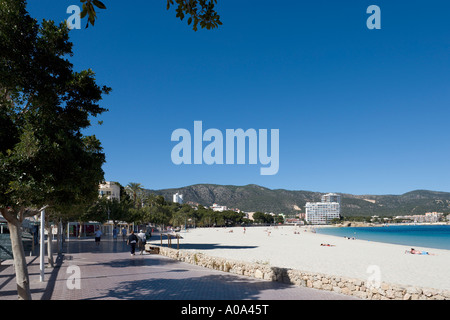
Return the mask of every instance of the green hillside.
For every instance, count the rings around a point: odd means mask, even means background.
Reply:
[[[244,211],[256,211],[293,214],[305,211],[305,202],[314,202],[319,201],[324,193],[307,191],[293,191],[281,189],[270,189],[256,185],[237,186],[231,185],[198,184],[179,188],[156,190],[145,190],[148,192],[163,196],[171,202],[173,194],[177,192],[183,194],[184,202],[192,202],[201,204],[205,206],[210,206],[214,203],[232,208],[238,208]],[[389,216],[418,214],[433,211],[450,213],[450,193],[424,190],[417,190],[400,195],[363,195],[341,194],[341,211],[343,216]]]

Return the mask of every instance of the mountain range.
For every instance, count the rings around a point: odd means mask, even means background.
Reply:
[[[183,195],[184,203],[189,202],[196,203],[206,206],[210,206],[214,203],[231,208],[236,208],[248,212],[260,211],[270,213],[282,213],[290,215],[305,212],[305,202],[318,202],[325,193],[308,191],[297,191],[281,189],[270,189],[253,184],[242,186],[206,184],[197,184],[179,188],[153,190],[145,189],[146,192],[164,196],[166,200],[172,201],[173,194],[177,192]],[[450,212],[450,193],[425,190],[417,190],[398,195],[357,195],[342,193],[338,193],[341,197],[341,213],[344,217],[349,216],[389,216],[423,214],[427,212]]]

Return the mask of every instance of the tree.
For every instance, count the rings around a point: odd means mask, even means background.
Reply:
[[[274,217],[269,214],[264,213],[260,212],[255,212],[253,215],[253,220],[257,223],[265,224],[269,224],[274,222]]]
[[[253,219],[255,222],[256,223],[264,223],[266,222],[265,218],[265,214],[261,212],[255,212],[253,215]]]
[[[238,213],[234,211],[229,210],[227,211],[223,211],[221,214],[223,218],[226,225],[236,225],[242,223],[242,220],[244,216],[244,213]]]
[[[0,0],[0,125],[2,129],[0,133],[0,212],[8,222],[14,258],[19,299],[31,299],[28,275],[21,237],[20,225],[26,217],[35,215],[45,206],[51,206],[58,219],[66,215],[61,213],[72,205],[83,207],[93,202],[97,195],[98,185],[103,179],[102,164],[106,161],[99,141],[93,136],[85,137],[80,131],[90,126],[90,119],[106,111],[98,105],[104,94],[108,94],[111,89],[105,86],[100,87],[96,84],[94,72],[90,69],[74,73],[72,64],[65,58],[72,56],[72,44],[69,40],[66,23],[56,26],[53,21],[43,20],[40,26],[27,12],[25,0]],[[212,29],[222,24],[214,8],[218,0],[167,0],[167,9],[176,4],[177,17],[183,20],[189,14],[188,22],[196,31],[199,23],[201,28]],[[95,8],[107,9],[100,0],[80,0],[83,4],[82,18],[88,15],[88,24],[94,25],[96,18]],[[160,206],[158,210],[165,212],[166,208]],[[161,217],[164,222],[169,214]],[[75,210],[70,210],[73,217]]]
[[[143,189],[143,186],[139,183],[134,182],[130,182],[127,186],[126,189],[127,191],[131,196],[133,200],[134,206],[135,208],[139,208],[140,206],[140,204],[138,200],[141,200],[140,197],[142,193]]]
[[[159,195],[155,197],[155,204],[156,205],[151,208],[153,212],[152,212],[150,216],[151,218],[150,222],[152,222],[165,226],[165,225],[169,225],[172,218],[173,212],[166,201],[165,200],[163,196]]]
[[[0,124],[3,128],[0,132],[0,212],[7,221],[10,233],[16,273],[16,279],[19,299],[31,299],[28,273],[21,238],[20,225],[27,216],[36,215],[43,206],[49,206],[59,213],[61,208],[97,197],[98,183],[103,180],[103,172],[101,167],[105,160],[100,143],[94,136],[84,137],[80,130],[90,127],[90,118],[97,116],[106,111],[98,104],[104,94],[109,93],[110,88],[97,86],[93,70],[75,72],[72,65],[67,59],[72,53],[72,44],[68,39],[68,28],[63,22],[58,27],[51,21],[44,20],[40,25],[26,11],[25,1],[15,0],[0,0]]]
[[[112,209],[112,208],[117,206],[118,204],[117,200],[114,199],[110,200],[105,197],[103,197],[96,200],[97,201],[87,208],[85,210],[82,214],[78,216],[78,220],[80,223],[80,229],[79,238],[81,235],[81,225],[85,222],[91,221],[95,221],[101,223],[105,223],[108,219],[108,210]]]
[[[275,223],[279,224],[283,224],[284,223],[284,219],[283,215],[279,214],[280,215],[275,215],[277,216],[273,217]]]
[[[109,199],[105,196],[98,199],[95,204],[90,207],[83,216],[82,219],[84,221],[96,221],[102,223],[111,220],[116,227],[119,221],[125,221],[130,220],[131,210],[133,206],[131,201],[125,197],[121,197],[120,201],[115,198]]]

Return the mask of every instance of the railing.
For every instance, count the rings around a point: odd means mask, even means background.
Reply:
[[[0,251],[4,253],[11,258],[13,258],[13,256],[12,252],[8,250],[8,249],[1,245],[0,246]],[[4,255],[0,254],[0,260],[2,259],[1,257],[5,255],[3,254]]]
[[[14,259],[13,258],[12,248],[11,246],[10,235],[8,234],[0,234],[0,260]],[[33,242],[34,240],[32,235],[31,234],[23,233],[22,236],[22,242],[24,249],[25,254],[29,253],[29,252],[33,251]]]

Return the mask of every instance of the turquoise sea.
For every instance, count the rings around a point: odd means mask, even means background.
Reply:
[[[392,225],[382,227],[348,227],[336,228],[332,227],[328,228],[316,228],[317,233],[332,235],[342,237],[354,237],[357,239],[373,241],[396,244],[419,248],[423,247],[450,250],[450,225],[408,225],[404,226]]]

